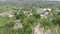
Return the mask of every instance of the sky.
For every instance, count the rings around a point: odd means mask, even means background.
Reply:
[[[38,0],[41,1],[60,1],[60,0]],[[31,0],[34,1],[39,1],[37,0]],[[26,1],[27,1],[28,0],[26,0]]]
[[[31,0],[34,1],[60,1],[60,0]],[[13,1],[18,1],[20,0],[11,0]],[[6,0],[0,0],[1,1],[8,1]],[[27,0],[22,0],[25,1],[29,1]],[[10,0],[8,0],[10,1],[12,1]]]
[[[8,1],[6,0],[0,0],[1,1]]]
[[[45,1],[60,1],[60,0],[42,0]]]

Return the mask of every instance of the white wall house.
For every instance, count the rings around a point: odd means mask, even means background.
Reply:
[[[10,17],[10,18],[14,16],[15,15],[5,13],[1,13],[0,16],[1,17]]]
[[[40,14],[41,18],[46,18],[46,15],[42,14],[41,15]]]
[[[47,16],[48,16],[50,11],[51,11],[51,8],[45,8],[43,9],[44,13],[40,15],[42,19],[43,18],[47,18]],[[45,11],[48,10],[49,12]]]
[[[2,13],[1,12],[0,17],[6,17],[7,16],[6,13]]]
[[[51,11],[51,8],[45,8],[42,10],[46,11],[47,10]]]
[[[14,16],[15,15],[8,15],[9,18],[10,16],[10,18]]]

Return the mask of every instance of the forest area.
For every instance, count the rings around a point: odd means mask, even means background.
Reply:
[[[34,3],[33,6],[31,3],[31,6],[27,4],[22,6],[18,5],[20,6],[14,5],[12,5],[3,3],[1,4],[0,5],[0,34],[60,34],[60,5],[57,6],[57,3],[55,6],[55,4],[41,5],[37,4],[36,7]],[[28,5],[28,6],[27,7],[27,5]]]

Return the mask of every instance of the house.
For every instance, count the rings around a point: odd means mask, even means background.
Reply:
[[[1,12],[0,17],[10,17],[10,18],[14,16],[14,15],[7,13],[2,13]]]
[[[42,10],[47,11],[45,10],[51,11],[51,8],[45,8]]]
[[[6,13],[2,13],[1,12],[0,17],[6,17],[7,16]]]
[[[51,12],[51,8],[44,8],[43,11],[44,11],[42,15],[42,13],[40,14],[41,18],[48,18],[46,17],[50,14],[48,13]],[[53,14],[51,13],[50,13],[51,15]]]
[[[40,18],[46,18],[46,15],[44,14],[39,15],[42,17]]]
[[[9,13],[8,17],[10,17],[10,18],[14,16],[15,15],[10,15]]]

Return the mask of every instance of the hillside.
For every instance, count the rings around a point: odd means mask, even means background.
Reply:
[[[46,0],[42,1],[43,0],[0,0],[0,34],[60,34],[60,1],[56,0],[58,1],[54,1],[48,0],[50,1]]]

